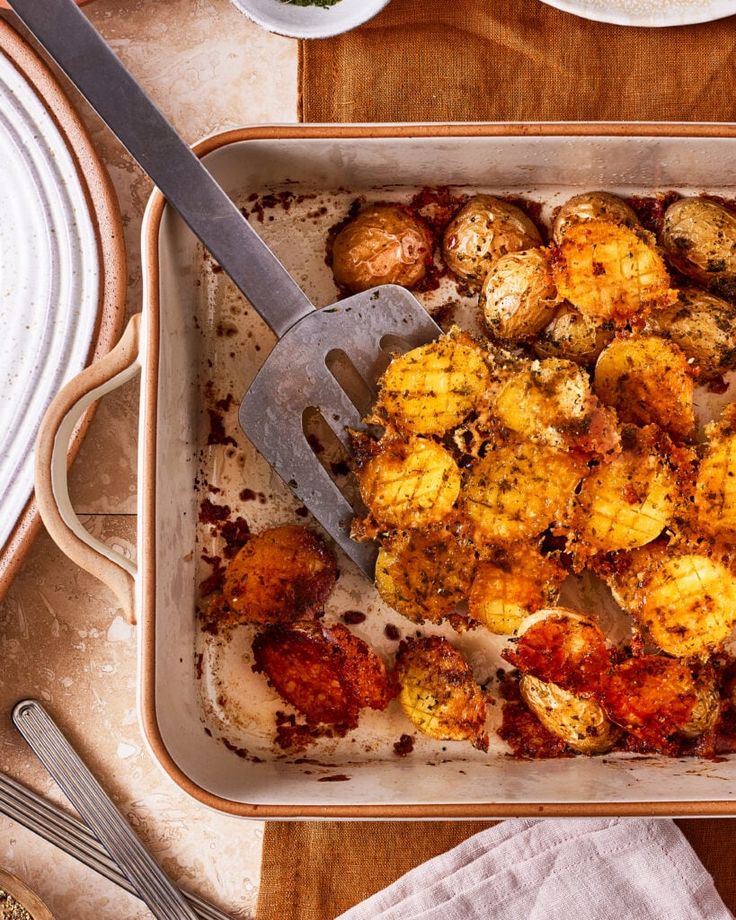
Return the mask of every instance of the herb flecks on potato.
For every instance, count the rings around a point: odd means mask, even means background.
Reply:
[[[253,643],[255,670],[263,672],[279,695],[307,717],[308,722],[340,725],[347,729],[357,726],[360,709],[366,707],[381,710],[385,709],[394,693],[394,687],[381,660],[367,644],[340,624],[327,628],[311,621],[291,624],[271,626],[256,636]]]
[[[223,625],[242,623],[278,623],[307,618],[320,613],[337,579],[337,566],[333,552],[319,535],[299,525],[287,525],[263,531],[248,541],[228,565],[225,578],[224,593],[227,608],[223,615],[226,621]]]
[[[736,296],[736,215],[718,202],[698,197],[687,197],[679,200],[670,205],[665,213],[662,234],[662,243],[669,260],[680,272],[704,286],[730,297]]]
[[[719,421],[707,426],[708,447],[702,459],[697,475],[695,499],[699,526],[706,534],[733,542],[736,538],[736,405],[732,404],[726,408]]]
[[[478,195],[466,203],[448,224],[443,237],[443,254],[446,265],[461,280],[475,287],[480,287],[496,259],[510,252],[515,252],[541,246],[542,241],[538,230],[532,220],[516,206],[489,195]]]
[[[483,283],[480,299],[480,306],[486,326],[492,337],[501,342],[511,343],[531,340],[551,321],[558,306],[556,288],[554,283],[549,255],[544,249],[536,248],[507,254],[499,257],[492,265]]]
[[[432,636],[408,640],[401,644],[396,660],[396,674],[400,687],[399,702],[406,715],[422,733],[440,740],[468,741],[477,748],[486,752],[489,741],[486,729],[486,698],[473,677],[472,670],[459,650],[444,638]]]
[[[397,284],[410,289],[424,279],[433,256],[433,245],[431,233],[423,221],[401,205],[379,204],[364,209],[338,232],[332,244],[331,263],[336,285],[354,293],[360,292],[382,284]]]
[[[571,198],[562,205],[555,215],[552,227],[552,237],[555,243],[560,244],[570,227],[581,222],[596,220],[602,220],[629,227],[636,227],[639,223],[636,213],[624,200],[609,193],[601,191],[595,191],[578,195]]]
[[[654,239],[643,230],[636,231],[622,225],[598,219],[573,224],[566,232],[554,256],[554,278],[560,298],[565,299],[584,314],[599,323],[609,321],[621,326],[642,320],[651,310],[670,304],[677,297],[670,287],[670,279],[664,262],[654,244]]]

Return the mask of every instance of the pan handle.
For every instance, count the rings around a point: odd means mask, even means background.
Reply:
[[[65,385],[51,403],[42,420],[36,444],[35,483],[35,496],[40,515],[49,534],[66,555],[82,568],[101,580],[115,594],[128,622],[135,624],[135,590],[136,564],[91,535],[84,527],[73,509],[69,496],[67,452],[70,439],[78,420],[93,402],[132,379],[140,370],[140,335],[141,313],[131,318],[120,341],[106,356],[85,369]]]

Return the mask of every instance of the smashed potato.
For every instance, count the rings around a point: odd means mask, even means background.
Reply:
[[[534,344],[535,351],[541,358],[554,357],[567,359],[583,366],[593,364],[601,352],[613,339],[614,333],[609,324],[598,324],[568,304],[563,304],[547,326],[542,329]]]
[[[486,752],[489,741],[485,726],[486,720],[486,698],[473,677],[472,671],[461,653],[444,638],[433,636],[409,640],[401,643],[396,659],[396,675],[400,686],[399,701],[403,710],[419,731],[433,738],[444,740],[469,741],[475,747]]]
[[[559,448],[573,447],[607,454],[618,447],[618,436],[613,415],[601,407],[591,390],[588,375],[574,362],[551,358],[524,364],[501,385],[492,405],[492,411],[505,427],[531,441]]]
[[[681,349],[686,358],[694,363],[702,380],[718,379],[723,374],[736,368],[736,305],[714,295],[695,288],[686,288],[678,291],[678,298],[675,303],[650,315],[647,320],[646,330],[669,340]]]
[[[652,750],[670,754],[679,752],[679,739],[696,737],[713,728],[718,716],[719,704],[712,673],[706,668],[693,668],[686,662],[653,655],[645,655],[626,660],[615,666],[602,688],[601,701],[610,718]]]
[[[503,342],[515,342],[527,340],[540,332],[553,317],[557,304],[556,289],[553,281],[549,256],[545,250],[538,248],[505,254],[494,262],[483,283],[479,304],[486,324],[493,337]]]
[[[699,525],[704,532],[712,536],[732,540],[736,537],[736,405],[730,405],[724,412],[719,422],[709,425],[706,430],[709,446],[700,464],[696,484],[696,507]]]
[[[641,230],[635,231],[625,226],[605,220],[596,219],[572,224],[567,230],[559,246],[554,266],[554,278],[560,298],[567,300],[584,314],[598,322],[610,321],[622,325],[636,318],[643,317],[654,308],[670,304],[676,297],[670,289],[669,275],[662,259],[655,247],[653,238]]]
[[[560,738],[572,749],[587,755],[601,754],[610,750],[621,735],[621,730],[610,721],[602,707],[596,700],[576,695],[550,682],[546,682],[525,674],[520,681],[520,692],[523,700],[548,731]]]
[[[352,219],[337,233],[332,245],[332,269],[336,284],[355,294],[381,284],[397,284],[410,289],[423,280],[432,261],[433,243],[431,233],[422,220],[400,205],[380,204],[366,208]]]
[[[481,399],[489,388],[491,379],[487,363],[488,358],[469,336],[454,328],[451,333],[432,343],[414,349],[394,359],[379,382],[380,394],[373,413],[377,421],[390,424],[410,434],[423,435],[441,435],[460,424]]]
[[[454,612],[460,602],[467,597],[475,567],[475,557],[471,544],[446,530],[433,529],[421,532],[413,531],[396,533],[380,546],[375,573],[376,587],[382,599],[394,609],[414,622],[421,623],[425,620],[439,622]]]
[[[431,440],[415,437],[406,441],[394,440],[383,443],[376,454],[364,464],[357,474],[362,499],[379,525],[404,529],[416,528],[440,522],[448,516],[460,492],[461,474],[452,456],[445,448]]]
[[[253,642],[254,670],[264,673],[278,694],[307,717],[309,722],[341,725],[346,728],[356,727],[360,708],[367,707],[384,710],[394,694],[394,687],[381,660],[367,644],[340,624],[327,628],[315,622],[301,622],[287,626],[279,624],[271,626],[256,636]]]
[[[488,195],[479,195],[469,200],[452,219],[445,230],[442,247],[445,263],[458,278],[472,285],[480,286],[497,258],[507,253],[533,248],[541,245],[541,238],[538,230],[529,217],[516,206]]]
[[[555,604],[558,598],[560,586],[567,574],[564,568],[554,559],[544,556],[533,546],[518,545],[507,552],[497,552],[493,559],[483,560],[478,566],[468,598],[468,607],[471,618],[480,622],[493,633],[501,635],[512,635],[529,614],[541,608]]]
[[[610,656],[602,630],[593,620],[574,611],[559,606],[533,613],[522,623],[516,637],[502,654],[505,659],[524,674],[529,674],[546,682],[554,683],[567,690],[585,695],[596,692],[601,680],[610,666]]]
[[[602,402],[615,408],[622,421],[643,425],[654,423],[679,440],[692,434],[695,422],[693,399],[694,387],[691,369],[683,352],[674,344],[656,336],[633,336],[628,338],[615,339],[600,355],[595,366],[594,390]]]
[[[570,545],[577,558],[584,558],[596,553],[632,549],[653,541],[670,523],[677,507],[677,480],[660,448],[661,437],[653,426],[644,429],[626,425],[622,433],[622,451],[607,462],[602,463],[589,473],[575,498],[570,521]]]
[[[473,528],[477,539],[484,542],[506,543],[525,539],[540,533],[552,523],[564,517],[570,504],[575,488],[586,472],[586,464],[580,457],[543,445],[522,442],[498,447],[492,450],[469,471],[462,493],[461,506]]]
[[[560,207],[555,216],[552,228],[552,237],[555,243],[559,244],[570,227],[574,224],[586,221],[601,219],[606,221],[631,227],[636,227],[639,223],[636,213],[623,199],[601,190],[578,195],[571,198]]]
[[[227,566],[223,592],[228,610],[228,619],[235,623],[278,623],[307,618],[320,612],[336,581],[337,567],[334,555],[320,536],[301,526],[287,525],[266,530],[249,540]]]

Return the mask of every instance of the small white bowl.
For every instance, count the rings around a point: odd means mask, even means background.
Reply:
[[[299,6],[277,0],[232,0],[235,6],[260,26],[268,30],[288,37],[317,39],[325,38],[346,32],[368,21],[387,5],[390,0],[341,0],[331,7],[309,6]]]

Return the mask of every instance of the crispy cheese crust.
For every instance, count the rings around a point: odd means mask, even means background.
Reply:
[[[715,537],[722,537],[730,541],[736,538],[736,406],[730,405],[724,412],[719,422],[707,427],[709,445],[698,470],[696,486],[696,504],[699,526],[705,533]]]
[[[224,617],[231,623],[266,623],[287,622],[312,616],[320,612],[336,581],[337,567],[334,555],[321,537],[306,528],[296,525],[287,525],[266,530],[249,540],[227,566],[224,588],[224,597],[228,607]]]
[[[623,325],[628,321],[641,319],[654,308],[673,302],[675,295],[670,289],[669,276],[664,262],[654,246],[654,240],[643,231],[631,229],[621,224],[605,220],[597,219],[572,224],[566,231],[559,245],[554,267],[554,276],[560,298],[568,300],[583,313],[599,322],[610,321]]]
[[[470,741],[473,746],[481,750],[487,750],[489,741],[485,726],[486,720],[486,702],[484,694],[474,680],[471,669],[461,653],[444,638],[432,636],[402,642],[396,660],[396,674],[400,687],[399,702],[406,715],[421,732],[431,737],[442,740]]]

